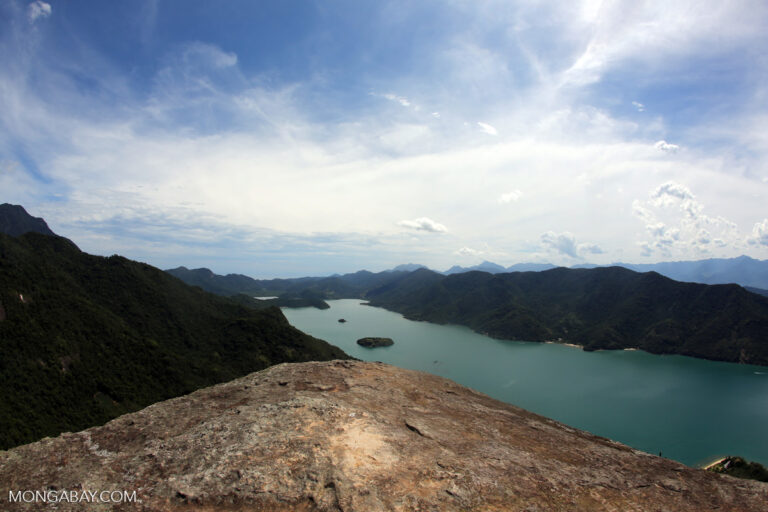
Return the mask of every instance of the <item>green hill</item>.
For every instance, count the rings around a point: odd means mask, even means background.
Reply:
[[[554,340],[582,345],[587,350],[635,348],[658,354],[678,354],[723,361],[768,365],[768,298],[751,293],[736,285],[710,285],[677,282],[653,272],[639,273],[618,267],[573,269],[560,268],[539,272],[520,272],[492,275],[481,271],[445,276],[426,270],[418,270],[366,294],[370,304],[399,312],[412,319],[464,325],[482,333],[501,339],[536,341]]]
[[[85,254],[65,238],[29,233],[16,238],[0,233],[0,419],[0,449],[68,431],[80,430],[159,401],[282,362],[348,358],[341,350],[292,328],[277,307],[258,309],[191,287],[161,270],[117,256],[107,258]]]

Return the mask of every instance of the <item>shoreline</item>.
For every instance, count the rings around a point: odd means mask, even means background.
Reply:
[[[575,348],[584,349],[584,346],[582,345],[566,342],[554,340],[546,340],[540,343],[549,344],[556,344]]]

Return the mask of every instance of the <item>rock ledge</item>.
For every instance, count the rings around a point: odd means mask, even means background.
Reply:
[[[321,363],[284,364],[147,408],[83,432],[70,433],[0,453],[0,509],[10,511],[47,509],[36,503],[8,503],[9,491],[48,489],[67,490],[135,490],[141,504],[58,504],[55,510],[228,511],[404,511],[517,510],[534,511],[763,510],[768,498],[768,484],[746,481],[690,468],[569,427],[498,401],[439,377],[376,363],[337,361]]]

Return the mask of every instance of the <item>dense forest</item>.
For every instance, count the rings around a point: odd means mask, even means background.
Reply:
[[[290,326],[277,306],[257,309],[249,301],[228,299],[189,286],[159,269],[118,256],[102,257],[86,254],[65,238],[29,232],[16,238],[0,233],[0,389],[0,450],[65,431],[78,431],[153,403],[285,361],[323,360],[348,357],[340,349],[305,334]]]

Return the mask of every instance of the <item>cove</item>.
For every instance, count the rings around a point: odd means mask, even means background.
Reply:
[[[380,361],[404,368],[424,371],[445,377],[501,400],[589,432],[616,440],[638,449],[677,460],[691,466],[699,466],[725,455],[739,455],[768,466],[768,367],[715,362],[680,356],[658,356],[639,351],[608,351],[588,352],[564,345],[496,340],[473,332],[466,327],[410,321],[399,314],[365,305],[358,299],[329,300],[330,309],[300,308],[282,310],[290,323],[302,331],[336,345],[352,356],[367,361]],[[394,346],[368,349],[355,344],[357,339],[370,336],[393,338]]]

